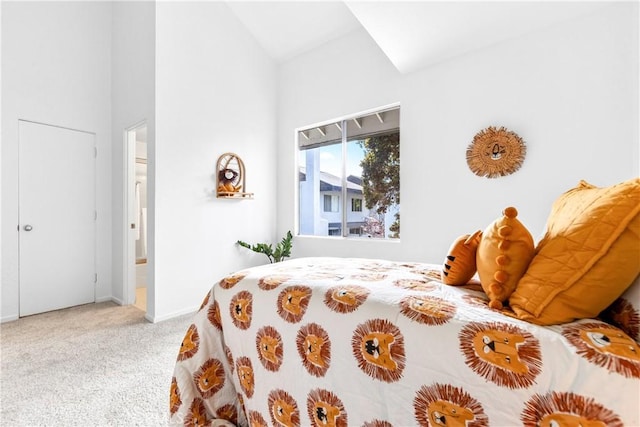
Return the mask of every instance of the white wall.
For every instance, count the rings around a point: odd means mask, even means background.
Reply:
[[[18,119],[25,119],[88,131],[95,133],[98,156],[96,164],[97,206],[97,267],[98,279],[96,294],[98,300],[110,299],[111,295],[111,79],[110,71],[111,4],[100,2],[2,2],[2,222],[2,320],[17,319],[19,309],[18,264],[18,239],[16,227],[18,221]]]
[[[3,208],[2,197],[0,197],[0,296],[5,292],[2,288],[1,283],[3,283],[2,266],[2,246],[3,248],[2,240],[3,231],[2,222],[2,212]],[[2,193],[2,150],[0,146],[0,196]],[[2,33],[1,29],[2,23],[2,2],[0,2],[0,48],[2,45]],[[0,98],[2,98],[2,60],[0,57]],[[2,111],[2,104],[0,101],[0,133],[3,128],[2,123],[3,118]],[[0,321],[2,321],[2,314],[4,310],[0,301]],[[2,135],[0,135],[0,140],[2,139]],[[13,316],[9,318],[13,318]]]
[[[155,230],[155,263],[156,310],[154,320],[159,320],[197,308],[214,281],[235,270],[267,261],[262,255],[250,253],[234,244],[238,239],[250,241],[274,241],[276,194],[276,67],[223,2],[158,2],[156,6],[156,51],[155,224],[150,221],[149,228]],[[246,190],[255,193],[255,200],[228,200],[215,198],[215,168],[218,157],[226,152],[234,152],[242,158],[246,167]]]
[[[294,168],[295,154],[294,129],[398,101],[401,106],[401,242],[380,242],[304,237],[295,237],[293,252],[295,257],[332,255],[383,258],[441,263],[451,243],[458,235],[485,228],[507,206],[515,206],[520,212],[519,218],[537,239],[541,236],[552,201],[583,178],[596,185],[605,186],[635,177],[639,173],[638,4],[629,2],[607,6],[594,13],[406,75],[399,74],[364,31],[358,31],[290,61],[282,66],[279,78],[279,123],[278,232],[294,229],[296,174]],[[522,168],[515,174],[497,179],[479,178],[468,169],[465,157],[466,148],[477,132],[490,125],[504,126],[518,133],[527,143],[528,152]]]
[[[124,289],[124,278],[123,239],[126,230],[123,229],[124,175],[126,169],[124,130],[145,120],[147,127],[147,145],[150,156],[153,151],[155,144],[155,13],[156,6],[154,2],[144,1],[129,2],[119,1],[113,3],[112,71],[113,175],[113,274],[112,294],[114,299],[121,302],[125,300]],[[153,318],[155,308],[154,290],[151,281],[147,291],[148,315]],[[148,188],[154,184],[153,165],[153,158],[149,156],[148,179]],[[147,245],[152,245],[153,237],[147,239]]]

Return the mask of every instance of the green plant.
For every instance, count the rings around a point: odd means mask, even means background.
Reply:
[[[258,253],[262,253],[266,255],[271,263],[282,261],[285,258],[290,256],[292,247],[292,235],[289,230],[286,235],[276,246],[274,250],[271,244],[260,243],[252,245],[240,240],[237,241],[237,244]]]

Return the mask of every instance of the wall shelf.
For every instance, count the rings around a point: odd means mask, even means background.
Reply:
[[[226,198],[239,199],[248,198],[252,199],[254,195],[254,193],[237,192],[226,192],[218,191],[216,195],[218,199],[219,198]]]
[[[252,199],[254,194],[246,191],[245,169],[244,164],[240,157],[233,153],[225,153],[218,158],[216,169],[216,197],[230,199]]]

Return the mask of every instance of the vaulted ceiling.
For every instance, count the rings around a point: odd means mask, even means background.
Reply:
[[[549,25],[561,22],[611,4],[611,2],[571,1],[424,1],[357,1],[335,2],[305,1],[229,1],[228,5],[257,40],[276,61],[283,62],[334,39],[360,28],[364,28],[398,70],[403,73],[408,73],[462,54],[526,34]]]

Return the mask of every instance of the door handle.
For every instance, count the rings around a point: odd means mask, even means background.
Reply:
[[[34,228],[30,225],[28,224],[24,226],[24,230],[26,231],[30,231]]]

